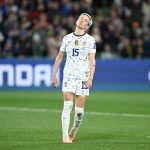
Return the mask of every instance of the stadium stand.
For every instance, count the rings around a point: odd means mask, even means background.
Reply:
[[[99,0],[101,1],[93,0],[20,0],[0,0],[0,58],[13,58],[36,57],[34,58],[42,57],[53,58],[57,55],[60,45],[63,36],[68,33],[73,31],[75,22],[80,13],[87,12],[92,15],[94,20],[94,24],[89,32],[96,40],[97,50],[97,58],[106,59],[119,59],[126,58],[137,59],[150,58],[150,0]]]

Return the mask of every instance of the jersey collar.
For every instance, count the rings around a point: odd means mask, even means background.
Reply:
[[[83,36],[87,33],[85,32],[84,34],[80,35],[78,35],[73,32],[74,36]]]

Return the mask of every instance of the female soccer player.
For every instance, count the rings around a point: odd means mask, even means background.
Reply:
[[[83,119],[84,113],[84,109],[86,97],[89,95],[89,89],[91,88],[94,74],[95,70],[95,59],[96,47],[94,38],[90,36],[90,35],[86,33],[87,29],[92,26],[92,19],[90,15],[86,13],[82,13],[76,22],[76,27],[74,32],[66,35],[63,39],[60,49],[55,61],[54,66],[52,80],[52,84],[55,88],[57,85],[57,79],[56,74],[59,68],[64,55],[66,52],[67,56],[65,66],[63,72],[63,77],[62,90],[64,97],[64,103],[61,120],[62,118],[62,133],[63,143],[65,143],[69,144],[73,141],[81,123]],[[72,128],[70,132],[68,133],[70,121],[70,114],[73,106],[73,102],[74,96],[75,94],[75,110],[74,123]]]

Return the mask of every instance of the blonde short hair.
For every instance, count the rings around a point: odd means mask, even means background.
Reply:
[[[88,16],[89,20],[88,24],[88,28],[90,28],[93,24],[92,17],[87,13],[84,13],[80,14],[79,18],[81,15],[85,15]]]

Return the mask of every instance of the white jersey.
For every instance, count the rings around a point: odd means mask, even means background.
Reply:
[[[71,34],[66,35],[63,39],[60,49],[60,51],[65,52],[66,52],[67,56],[65,65],[64,70],[64,75],[69,74],[67,75],[72,75],[78,78],[84,78],[89,76],[90,67],[89,64],[89,53],[96,53],[96,48],[95,41],[93,37],[86,33],[82,35],[76,35],[73,33],[69,33]]]

